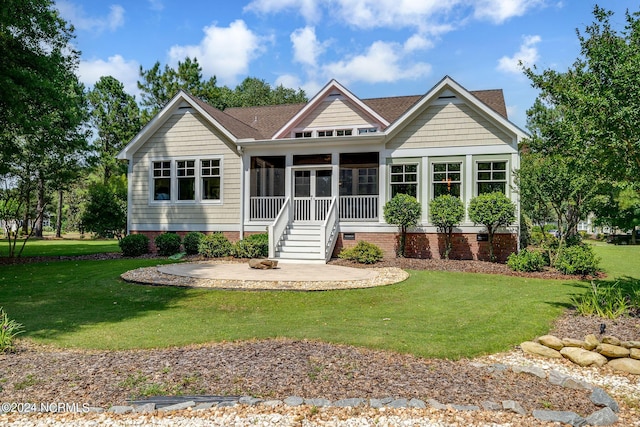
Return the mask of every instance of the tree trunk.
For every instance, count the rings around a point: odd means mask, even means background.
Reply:
[[[22,226],[22,235],[29,235],[30,212],[30,195],[31,197],[30,185],[25,192],[24,205],[24,212]],[[18,233],[18,231],[15,232]]]
[[[634,226],[631,231],[632,232],[631,239],[631,243],[632,245],[636,245],[637,241],[636,240],[636,230],[637,226]]]
[[[493,232],[489,229],[488,235],[488,239],[490,258],[490,262],[495,262],[495,259],[493,247]]]
[[[45,202],[44,200],[45,194],[44,181],[39,174],[37,185],[37,197],[38,197],[36,210],[37,214],[36,220],[34,224],[34,236],[41,238],[43,237],[43,222]]]
[[[62,218],[62,214],[63,194],[63,190],[59,188],[58,193],[58,206],[57,210],[56,227],[56,234],[55,234],[57,238],[61,238]]]

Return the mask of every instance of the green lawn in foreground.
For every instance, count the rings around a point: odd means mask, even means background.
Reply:
[[[27,242],[22,253],[21,257],[46,256],[73,256],[115,252],[120,252],[117,239],[104,240],[78,239],[35,239],[31,238]],[[0,239],[0,257],[6,257],[9,252],[9,244],[7,239]],[[16,253],[19,251],[23,241],[19,239],[16,244]]]
[[[0,303],[11,317],[25,325],[25,335],[39,342],[71,347],[111,349],[165,347],[225,340],[280,337],[312,339],[412,353],[424,357],[459,358],[505,350],[522,341],[545,333],[552,322],[568,304],[570,296],[585,291],[587,284],[576,281],[537,280],[491,275],[422,271],[411,271],[411,277],[401,284],[371,289],[307,293],[289,292],[251,292],[143,286],[124,283],[118,279],[119,274],[130,269],[157,264],[158,260],[69,261],[0,267]],[[606,269],[638,279],[640,269],[640,247],[607,247],[603,260]],[[621,259],[631,260],[620,267],[615,261]]]

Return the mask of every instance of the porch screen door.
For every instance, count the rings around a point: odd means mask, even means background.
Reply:
[[[331,202],[332,180],[332,169],[299,169],[294,171],[294,220],[299,221],[318,222],[324,220]]]

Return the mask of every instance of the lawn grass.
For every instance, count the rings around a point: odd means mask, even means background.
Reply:
[[[587,282],[530,279],[504,276],[427,271],[412,271],[409,279],[402,283],[379,288],[322,292],[252,292],[144,286],[125,283],[117,277],[129,269],[158,264],[158,260],[136,259],[102,261],[65,261],[0,267],[0,303],[12,318],[25,325],[25,336],[38,342],[66,347],[116,349],[167,347],[226,340],[241,340],[280,337],[317,340],[383,349],[429,357],[455,359],[506,350],[523,341],[545,333],[555,318],[568,306],[571,296],[586,291]],[[608,272],[638,279],[640,275],[640,247],[599,247],[595,248]],[[629,260],[620,266],[618,260]]]
[[[104,240],[80,239],[37,239],[31,238],[27,242],[22,253],[21,257],[48,256],[75,256],[102,253],[120,252],[117,239]],[[9,252],[9,244],[7,239],[0,239],[0,257],[6,257]],[[21,239],[16,244],[16,254],[20,249],[23,242]]]

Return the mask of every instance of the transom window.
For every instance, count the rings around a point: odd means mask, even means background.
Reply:
[[[444,194],[449,194],[457,197],[461,196],[462,162],[452,162],[450,163],[432,163],[433,198],[437,197]]]
[[[477,194],[479,195],[484,193],[499,192],[506,193],[506,183],[507,179],[506,168],[507,161],[494,161],[490,162],[477,162]]]
[[[153,163],[153,200],[170,200],[171,196],[171,161],[157,161]]]
[[[390,183],[391,187],[391,197],[393,197],[397,194],[402,193],[417,197],[418,179],[418,164],[397,164],[395,165],[391,165]]]

